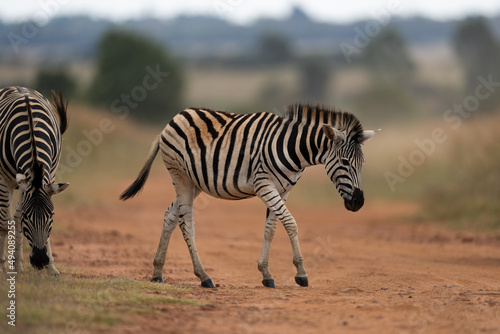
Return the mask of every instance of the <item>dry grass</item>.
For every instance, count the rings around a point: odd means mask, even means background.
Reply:
[[[58,279],[49,276],[44,272],[39,272],[29,266],[22,275],[18,275],[16,279],[16,327],[8,326],[4,320],[0,325],[1,333],[72,333],[91,332],[96,329],[104,330],[112,326],[129,323],[134,315],[155,314],[160,314],[164,305],[173,304],[198,305],[197,301],[181,297],[189,293],[188,289],[176,287],[170,285],[138,281],[132,279],[118,278],[107,279],[92,277],[64,268],[59,268],[64,278]],[[0,292],[1,296],[7,296],[7,284],[3,278],[0,282]],[[6,307],[2,297],[1,307]]]
[[[427,219],[434,219],[442,221],[455,228],[483,231],[500,230],[500,167],[500,158],[498,125],[500,121],[500,113],[493,116],[478,118],[462,126],[455,132],[450,135],[450,144],[446,153],[437,159],[428,170],[434,169],[438,173],[446,175],[437,182],[427,186],[423,199],[425,211],[422,216]]]
[[[129,178],[131,182],[142,166],[147,156],[151,143],[160,132],[164,124],[157,127],[149,127],[136,124],[128,118],[122,120],[118,116],[102,110],[96,110],[89,107],[78,105],[69,105],[70,126],[63,138],[62,158],[58,171],[58,179],[65,182],[70,182],[71,186],[62,195],[54,197],[57,202],[64,205],[71,204],[77,205],[96,204],[101,200],[100,193],[119,179]],[[109,125],[105,128],[113,130],[102,131],[101,125],[104,120]],[[93,143],[88,137],[87,133],[94,133]]]

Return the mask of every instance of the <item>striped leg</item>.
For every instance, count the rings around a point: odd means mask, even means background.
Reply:
[[[6,274],[7,271],[5,266],[6,256],[5,249],[7,237],[7,233],[3,232],[5,231],[0,231],[0,271]]]
[[[272,212],[268,208],[266,216],[266,223],[264,231],[264,240],[260,259],[258,264],[258,268],[264,277],[262,282],[265,287],[275,288],[275,282],[269,270],[269,259],[271,246],[272,242],[275,232],[277,221],[277,216]],[[280,197],[285,201],[288,196],[288,191]]]
[[[21,217],[21,204],[22,202],[21,193],[18,205],[17,204],[16,211],[14,217],[16,228],[15,243],[16,241],[15,258],[15,269],[17,273],[23,272],[23,249],[22,251],[23,243],[23,235]]]
[[[293,262],[297,270],[297,275],[295,276],[295,280],[298,285],[304,286],[308,286],[308,279],[307,274],[303,265],[303,259],[300,248],[298,238],[298,228],[295,220],[285,205],[283,200],[278,192],[274,187],[275,186],[268,185],[259,188],[258,194],[257,194],[270,210],[273,214],[274,213],[284,226],[290,239],[293,253]]]
[[[172,178],[178,198],[179,204],[179,226],[183,234],[183,236],[189,250],[193,265],[194,273],[201,281],[202,287],[214,288],[215,286],[211,278],[207,274],[201,262],[195,243],[195,224],[193,218],[193,206],[194,200],[199,193],[199,190],[194,185],[192,181],[185,175],[179,175],[175,173],[171,173]]]
[[[178,199],[176,198],[166,211],[165,213],[163,226],[160,240],[153,264],[154,264],[154,271],[153,276],[151,280],[153,282],[163,282],[162,272],[170,239],[173,231],[178,224],[179,220],[179,210]]]
[[[268,264],[270,252],[272,241],[274,236],[277,223],[277,218],[275,214],[268,209],[267,209],[265,229],[264,230],[264,240],[260,259],[258,264],[258,268],[264,277],[262,282],[264,286],[272,288],[276,288],[274,279],[269,270]]]
[[[48,238],[47,241],[47,254],[49,258],[49,263],[46,268],[50,276],[51,275],[57,277],[61,277],[60,273],[56,268],[54,264],[54,260],[51,249],[50,242],[50,238]]]
[[[5,262],[8,256],[5,254],[6,248],[8,229],[9,225],[8,222],[12,220],[11,216],[12,204],[12,192],[10,188],[5,185],[3,181],[2,176],[0,176],[0,265],[1,269],[5,274],[7,271],[5,266]]]

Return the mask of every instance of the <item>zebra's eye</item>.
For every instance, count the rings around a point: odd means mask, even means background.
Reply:
[[[348,166],[349,164],[349,163],[348,159],[341,159],[341,161],[344,166]]]

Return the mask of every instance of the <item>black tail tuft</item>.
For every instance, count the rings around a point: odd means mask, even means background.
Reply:
[[[61,90],[59,90],[59,97],[53,89],[52,91],[52,95],[54,103],[55,108],[59,116],[60,122],[60,128],[61,134],[64,134],[68,127],[67,108],[67,104],[68,103],[64,104],[63,95]]]
[[[159,137],[153,143],[148,159],[143,167],[139,173],[137,179],[120,195],[120,200],[126,200],[135,196],[143,187],[148,177],[154,160],[159,150]]]

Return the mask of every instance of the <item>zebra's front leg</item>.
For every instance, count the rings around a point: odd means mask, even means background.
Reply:
[[[264,232],[264,240],[260,259],[258,265],[258,270],[262,273],[263,277],[262,284],[266,287],[275,288],[275,281],[269,270],[269,258],[272,241],[275,233],[277,222],[277,218],[275,214],[268,209],[267,208],[266,222]]]
[[[13,189],[7,186],[2,176],[0,174],[0,201],[5,204],[0,208],[0,263],[1,271],[6,274],[7,272],[13,270],[7,270],[6,262],[8,258],[6,251],[6,244],[8,244],[9,234],[12,229],[16,227],[14,221],[14,226],[12,226],[12,195]],[[14,236],[15,239],[15,233]]]
[[[5,264],[7,257],[5,251],[5,247],[7,239],[7,233],[5,233],[2,231],[0,231],[0,263],[1,271],[5,274],[7,273],[7,269],[5,265]]]
[[[21,216],[21,210],[20,205],[22,197],[20,196],[19,203],[18,203],[14,217],[15,224],[16,228],[15,233],[15,269],[17,273],[23,272],[23,236]]]
[[[50,238],[48,238],[47,241],[47,254],[49,258],[49,263],[46,268],[49,275],[54,276],[60,278],[61,276],[60,272],[57,270],[54,264],[54,259],[52,254],[50,242]]]
[[[300,248],[298,237],[298,228],[295,220],[287,208],[283,200],[277,190],[273,186],[262,187],[258,195],[266,205],[280,220],[284,226],[290,239],[292,248],[293,258],[293,262],[296,267],[297,271],[295,278],[296,283],[301,286],[308,286],[308,278],[303,263],[303,259]]]
[[[173,231],[178,224],[179,220],[179,209],[178,200],[177,197],[174,201],[165,212],[164,221],[162,229],[160,241],[158,247],[153,264],[154,264],[154,271],[153,276],[151,280],[153,282],[163,282],[163,278],[162,273],[165,262],[166,256],[167,251],[170,239]]]

